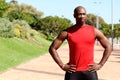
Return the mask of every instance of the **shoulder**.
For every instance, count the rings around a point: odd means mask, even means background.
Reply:
[[[96,35],[103,34],[99,29],[95,28],[94,27],[95,33]]]
[[[67,32],[68,31],[64,30],[60,32],[57,38],[60,39],[66,39],[67,37]]]
[[[75,25],[73,25],[64,30],[68,32],[69,31],[74,29]]]
[[[105,38],[105,35],[101,32],[103,31],[101,31],[96,28],[95,27],[95,32],[96,38],[100,38],[98,39],[103,38]]]
[[[58,38],[59,38],[62,39],[60,38],[66,39],[68,35],[68,33],[72,30],[74,25],[72,26],[71,26],[68,28],[64,30],[59,33]]]
[[[65,30],[64,30],[60,32],[59,35],[64,35],[62,36],[67,35],[67,31]]]

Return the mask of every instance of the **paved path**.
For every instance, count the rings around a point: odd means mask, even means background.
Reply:
[[[64,77],[64,71],[61,70],[48,53],[45,54],[41,56],[31,60],[18,66],[8,70],[2,73],[0,73],[0,80],[65,80],[63,79]],[[115,51],[113,51],[109,59],[102,69],[98,71],[99,79],[100,80],[120,80],[120,46],[119,49],[115,49]],[[67,46],[65,46],[61,48],[57,51],[60,53],[60,56],[64,62],[65,63],[69,62],[68,61],[68,50]],[[100,46],[95,46],[95,61],[98,62],[101,58],[102,54],[101,54],[103,50]]]

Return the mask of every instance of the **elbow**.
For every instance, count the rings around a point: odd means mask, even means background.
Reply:
[[[54,47],[50,46],[48,51],[50,51],[48,52],[52,55],[53,54],[55,50]]]
[[[50,46],[48,50],[51,55],[52,50],[53,50],[51,46]]]
[[[113,48],[112,49],[112,45],[110,44],[108,44],[106,48],[107,52],[108,50],[110,54],[111,53]]]

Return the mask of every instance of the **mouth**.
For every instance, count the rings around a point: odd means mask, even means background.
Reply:
[[[80,18],[78,19],[80,22],[84,22],[86,20],[84,18]]]

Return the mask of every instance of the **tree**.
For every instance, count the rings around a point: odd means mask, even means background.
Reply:
[[[28,13],[24,13],[19,11],[13,10],[15,11],[10,12],[7,17],[11,20],[9,21],[18,20],[16,19],[20,20],[24,20],[33,28],[35,28],[38,29],[35,27],[39,26],[37,24],[39,21],[38,17],[33,14]]]
[[[10,4],[11,4],[12,7],[10,8],[9,9],[7,13],[8,13],[8,16],[11,21],[15,19],[16,20],[17,19],[21,20],[25,20],[27,23],[28,21],[28,23],[32,28],[37,29],[38,29],[39,26],[40,28],[40,24],[39,24],[41,17],[43,14],[43,12],[37,10],[37,9],[30,5],[26,4],[18,4],[17,0],[11,0]]]
[[[17,19],[21,20],[22,18],[22,13],[19,11],[13,11],[9,13],[7,17],[11,20],[10,21],[16,20]]]
[[[4,1],[6,0],[0,0],[0,17],[3,17],[4,13],[10,6],[7,2]]]
[[[87,14],[87,18],[86,23],[91,25],[96,26],[96,17],[98,17],[93,14]],[[99,20],[99,21],[100,26],[101,24],[105,23],[102,17],[98,16]]]
[[[100,29],[103,33],[103,34],[109,38],[111,37],[111,26],[105,23],[104,23],[102,24],[101,25]]]
[[[38,18],[42,18],[41,17],[43,14],[43,12],[37,10],[37,9],[30,5],[26,4],[22,4],[18,7],[20,7],[20,11],[24,13],[29,13],[34,15],[38,17]]]
[[[114,37],[117,38],[117,43],[118,43],[120,35],[120,24],[115,24],[114,27]]]
[[[96,19],[95,15],[91,14],[87,14],[87,18],[86,23],[91,25],[96,26]]]
[[[40,30],[46,35],[48,40],[52,40],[60,31],[72,25],[71,21],[65,18],[61,18],[57,16],[51,17],[53,16],[48,16],[42,19],[41,20],[41,25]]]
[[[17,0],[11,0],[10,5],[11,3],[11,5],[14,9],[13,10],[19,11],[23,13],[27,13],[35,15],[39,18],[41,18],[41,17],[43,14],[43,12],[37,10],[37,9],[30,5],[26,4],[19,4]]]

